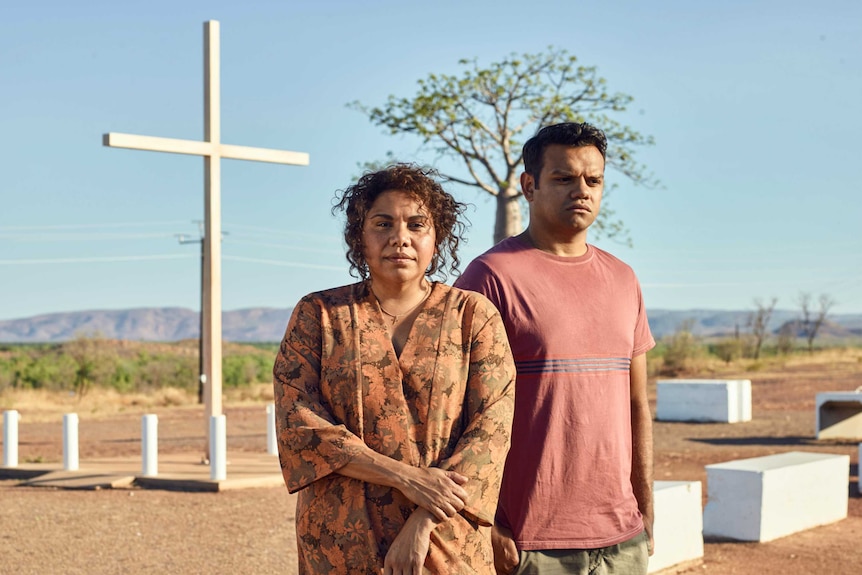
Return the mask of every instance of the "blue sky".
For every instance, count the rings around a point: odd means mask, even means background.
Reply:
[[[349,282],[338,220],[329,214],[334,191],[350,184],[360,162],[382,158],[389,149],[402,159],[431,164],[435,157],[414,138],[388,136],[345,103],[357,100],[374,106],[390,95],[411,96],[417,80],[432,72],[457,72],[460,57],[491,63],[512,54],[562,47],[599,70],[612,90],[633,94],[635,102],[619,119],[657,141],[638,156],[663,184],[655,189],[638,188],[609,171],[608,180],[619,184],[607,204],[629,225],[633,249],[608,240],[596,242],[631,264],[640,277],[649,309],[751,309],[755,298],[777,297],[780,308],[795,308],[800,291],[833,296],[836,313],[862,313],[862,185],[858,174],[862,152],[862,4],[854,1],[640,2],[376,1],[168,2],[16,2],[4,8],[0,34],[0,320],[60,311],[161,306],[199,307],[198,246],[178,244],[175,234],[195,235],[203,212],[203,159],[101,147],[101,135],[108,131],[199,140],[203,136],[202,67],[203,21],[213,19],[221,22],[222,142],[308,152],[311,166],[297,167],[225,160],[222,165],[224,308],[289,307],[308,292]],[[451,187],[459,198],[472,204],[469,242],[461,252],[466,261],[491,246],[493,203],[471,189]]]

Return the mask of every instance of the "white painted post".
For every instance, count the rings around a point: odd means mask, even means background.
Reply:
[[[63,415],[63,466],[65,471],[74,471],[79,469],[78,430],[79,419],[77,413],[69,413]]]
[[[271,455],[277,455],[276,431],[275,420],[275,406],[273,402],[266,405],[267,417],[267,453]]]
[[[19,413],[15,410],[4,411],[3,435],[3,443],[4,447],[3,456],[3,467],[18,467],[18,431]]]
[[[142,418],[142,475],[146,477],[153,477],[158,475],[158,416],[155,414],[145,414]]]
[[[210,423],[210,478],[214,481],[226,480],[226,418],[224,414],[211,416]]]

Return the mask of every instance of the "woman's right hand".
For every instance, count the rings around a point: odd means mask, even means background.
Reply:
[[[402,473],[398,488],[405,496],[418,506],[427,510],[439,521],[444,521],[463,509],[468,494],[463,487],[467,482],[468,478],[454,471],[448,471],[433,467],[429,468],[409,467]]]

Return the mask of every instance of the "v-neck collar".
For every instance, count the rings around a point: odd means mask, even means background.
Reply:
[[[391,335],[387,337],[388,348],[387,352],[396,359],[393,363],[399,365],[403,374],[411,364],[416,352],[414,341],[418,323],[427,324],[428,318],[428,310],[433,309],[441,303],[442,295],[437,283],[429,280],[430,286],[430,292],[423,303],[419,306],[418,313],[411,324],[400,354],[396,352]],[[379,302],[367,283],[365,287],[366,297],[372,309],[371,314],[384,331],[390,334],[391,326],[386,318],[386,314],[382,311]]]

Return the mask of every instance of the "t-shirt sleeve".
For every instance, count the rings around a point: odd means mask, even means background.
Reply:
[[[634,341],[634,345],[632,357],[639,356],[653,348],[656,344],[649,327],[647,314],[639,282],[635,279],[638,304],[638,315],[635,328]]]
[[[454,282],[454,286],[461,289],[477,292],[483,295],[491,301],[498,310],[502,310],[502,295],[499,284],[494,273],[484,260],[480,259],[476,259],[468,265],[463,274]]]

